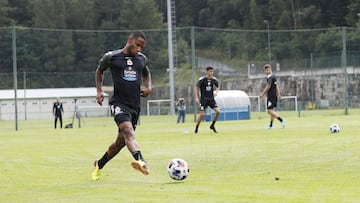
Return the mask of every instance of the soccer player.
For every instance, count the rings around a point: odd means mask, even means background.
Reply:
[[[273,122],[275,118],[281,122],[281,125],[283,129],[285,126],[285,120],[278,115],[275,111],[275,109],[277,106],[277,101],[281,99],[280,90],[279,86],[277,84],[276,78],[274,74],[272,73],[272,69],[270,64],[266,64],[264,67],[264,71],[267,76],[266,78],[267,82],[267,83],[265,88],[259,97],[262,98],[266,95],[267,95],[267,111],[270,116],[270,123],[268,127],[268,129],[272,129],[273,125]]]
[[[219,116],[220,112],[215,100],[214,97],[216,97],[220,89],[220,86],[218,80],[213,76],[214,74],[214,68],[210,66],[209,65],[206,69],[206,75],[201,77],[198,81],[194,89],[195,97],[196,102],[200,105],[199,114],[199,115],[195,129],[194,133],[198,133],[198,128],[205,114],[205,111],[208,106],[214,110],[215,111],[215,115],[211,124],[209,128],[213,130],[213,132],[217,133],[215,126],[215,124]]]
[[[119,153],[122,148],[126,146],[134,158],[130,165],[135,169],[146,175],[150,173],[148,166],[141,153],[139,145],[135,138],[135,131],[140,111],[140,96],[146,97],[150,94],[152,89],[151,84],[151,75],[146,63],[148,58],[140,51],[145,47],[146,41],[146,37],[144,33],[140,31],[135,31],[128,36],[126,45],[121,49],[107,52],[99,61],[99,64],[96,70],[96,81],[97,95],[96,99],[98,104],[102,105],[104,98],[102,87],[104,70],[110,69],[114,86],[114,93],[109,102],[114,119],[118,129],[116,140],[110,145],[105,153],[99,160],[95,160],[94,165],[95,168],[92,174],[92,179],[96,180],[100,177],[102,169],[106,163]]]
[[[59,120],[60,124],[60,128],[62,128],[62,115],[64,111],[63,110],[63,106],[61,101],[60,103],[60,99],[58,96],[56,99],[56,103],[55,101],[53,105],[53,110],[52,110],[54,118],[54,126],[55,130],[57,127],[57,120]]]

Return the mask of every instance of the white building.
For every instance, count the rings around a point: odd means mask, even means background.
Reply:
[[[99,106],[96,102],[96,88],[92,87],[93,88],[70,88],[36,89],[17,89],[17,101],[18,120],[45,119],[49,119],[53,118],[52,110],[53,104],[58,96],[62,102],[64,111],[63,118],[73,118],[76,106],[82,117],[108,116],[110,115],[108,103],[109,99],[108,94],[105,94],[105,98],[102,106]],[[0,90],[0,120],[15,120],[15,90]]]

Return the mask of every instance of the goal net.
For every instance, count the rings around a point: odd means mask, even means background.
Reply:
[[[170,114],[171,111],[170,110],[171,106],[170,101],[172,100],[168,99],[163,99],[159,100],[148,100],[147,103],[147,115],[166,115]]]

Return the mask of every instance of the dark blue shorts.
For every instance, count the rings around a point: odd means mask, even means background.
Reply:
[[[267,101],[266,106],[267,104],[267,109],[275,109],[273,108],[277,107],[277,98],[268,98]]]
[[[122,105],[111,105],[110,108],[111,108],[111,112],[118,127],[121,123],[128,121],[131,122],[134,129],[135,131],[139,117],[139,111],[134,110],[126,106]]]
[[[214,98],[210,99],[201,99],[200,104],[200,111],[204,111],[208,106],[213,109],[213,108],[218,107]]]

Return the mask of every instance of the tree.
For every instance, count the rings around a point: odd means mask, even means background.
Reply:
[[[158,29],[164,27],[163,20],[163,14],[159,12],[158,8],[154,0],[143,0],[139,1],[129,0],[124,0],[122,7],[120,9],[120,14],[118,20],[117,20],[119,28],[124,29],[134,30],[139,29]]]
[[[91,0],[94,1],[94,10],[96,26],[99,29],[120,29],[117,27],[116,20],[118,19],[119,15],[119,11],[123,4],[123,0]]]
[[[9,29],[4,29],[0,30],[0,68],[1,72],[3,72],[11,70],[11,61],[12,63],[11,56],[10,58],[12,52],[11,47],[11,30]],[[11,24],[11,20],[8,16],[9,7],[8,2],[8,0],[0,0],[0,27],[8,26]]]
[[[96,24],[95,5],[95,1],[83,0],[66,0],[65,3],[66,14],[65,19],[66,27],[69,29],[76,29],[91,30],[97,28]]]
[[[270,24],[272,22],[270,13],[269,12],[269,11],[265,5],[259,5],[257,2],[257,0],[250,0],[249,9],[249,13],[250,17],[245,24],[248,29],[263,29],[264,27],[264,20],[268,20]]]
[[[199,21],[199,15],[201,10],[207,7],[207,0],[198,0],[194,1],[186,0],[180,0],[182,1],[177,0],[175,5],[176,7],[176,23],[178,27],[193,26],[200,26]],[[158,3],[161,12],[166,16],[167,12],[167,5],[165,0],[157,0],[157,5]]]
[[[9,14],[9,9],[10,11],[8,0],[0,0],[0,27],[7,26],[11,25],[12,20],[10,19]]]
[[[356,0],[349,0],[348,9],[349,11],[345,18],[347,23],[351,26],[356,26],[358,24],[359,28],[360,26],[360,15],[359,17],[360,11],[360,1]]]
[[[35,67],[39,70],[46,71],[72,71],[74,67],[74,54],[72,36],[72,32],[57,30],[48,31],[44,31],[34,32],[36,34],[34,42],[36,43],[31,46],[36,49],[35,53],[39,54],[41,56],[39,60],[41,61],[42,67]],[[32,2],[33,4],[33,12],[34,14],[33,19],[35,27],[43,28],[64,29],[67,27],[66,21],[66,11],[65,2],[62,0],[55,0],[51,1],[45,0],[37,0]]]
[[[29,27],[33,26],[32,21],[32,17],[30,1],[28,0],[10,0],[9,2],[9,6],[10,8],[8,14],[9,12],[9,17],[13,22],[15,24],[21,26]]]
[[[67,0],[66,3],[66,9],[68,14],[66,17],[66,23],[67,27],[71,29],[76,29],[73,31],[72,38],[74,52],[75,62],[73,71],[91,71],[95,69],[93,64],[97,62],[99,57],[99,53],[102,53],[104,49],[104,41],[100,38],[97,37],[97,33],[93,32],[89,32],[86,30],[92,30],[96,29],[96,10],[94,1],[84,0]],[[84,30],[86,31],[79,31]]]
[[[318,2],[321,12],[321,17],[322,23],[321,23],[323,27],[336,26],[348,26],[348,25],[345,18],[348,12],[348,10],[347,6],[349,2],[349,0],[341,0],[343,1],[335,0],[318,0]]]

